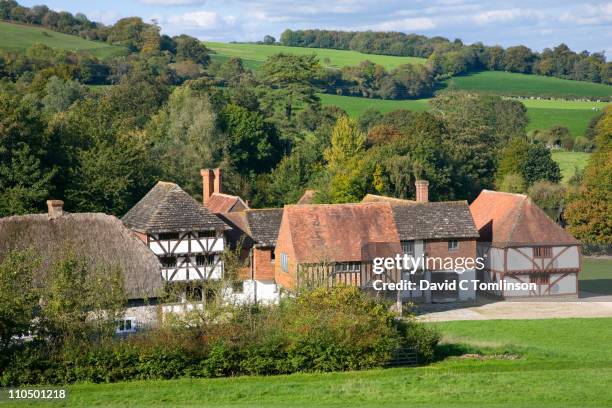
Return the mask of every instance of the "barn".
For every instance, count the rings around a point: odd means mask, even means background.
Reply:
[[[580,243],[566,231],[553,221],[527,195],[483,190],[469,207],[480,236],[477,246],[479,256],[485,258],[484,267],[478,274],[479,280],[484,283],[491,283],[489,292],[503,298],[565,296],[577,297],[578,291],[578,274],[581,269],[581,258]]]

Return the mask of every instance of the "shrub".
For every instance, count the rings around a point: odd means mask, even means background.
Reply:
[[[587,138],[583,136],[580,136],[575,139],[574,145],[573,147],[574,151],[585,152],[590,152],[593,150],[594,146],[592,141]]]
[[[217,377],[239,375],[270,375],[298,372],[356,370],[384,366],[399,347],[417,347],[420,362],[430,362],[439,338],[437,333],[415,321],[399,321],[389,310],[389,305],[378,301],[354,287],[339,287],[334,289],[321,288],[305,291],[272,306],[229,308],[226,313],[200,325],[187,328],[175,320],[172,327],[163,327],[123,339],[114,339],[95,341],[78,339],[73,342],[48,344],[38,341],[16,346],[0,359],[0,386],[13,386],[24,384],[65,384],[79,381],[110,382],[140,379],[167,379],[183,377]]]
[[[500,191],[514,193],[520,193],[524,192],[526,187],[525,185],[525,181],[520,174],[510,173],[505,175],[503,179],[497,187]]]
[[[538,181],[531,186],[528,191],[528,194],[539,207],[546,209],[557,209],[561,207],[564,198],[566,194],[566,189],[564,186],[557,183],[553,183],[548,181]]]

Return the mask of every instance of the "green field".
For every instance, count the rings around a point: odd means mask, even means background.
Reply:
[[[612,97],[612,86],[588,82],[567,80],[552,77],[495,71],[485,71],[467,75],[454,77],[444,82],[446,86],[455,89],[511,96],[534,97],[542,96],[558,98],[570,98],[595,97],[608,98]]]
[[[527,130],[548,129],[554,125],[566,126],[574,136],[583,135],[591,118],[599,114],[606,103],[556,100],[520,100],[527,108],[527,113],[529,120]],[[346,111],[349,115],[357,117],[370,107],[385,112],[400,109],[406,109],[420,111],[429,109],[428,99],[410,100],[385,100],[333,95],[329,94],[319,94],[323,104],[328,105],[337,105]]]
[[[578,152],[572,152],[556,151],[552,153],[552,159],[559,164],[564,183],[567,182],[570,177],[575,174],[575,169],[577,168],[580,170],[584,169],[590,156],[590,153]]]
[[[103,406],[108,407],[138,406],[147,407],[177,406],[220,407],[430,407],[601,407],[612,406],[612,337],[612,319],[553,319],[549,320],[506,320],[450,322],[434,324],[443,335],[441,351],[447,357],[432,365],[415,368],[378,369],[360,372],[300,374],[284,376],[207,379],[187,379],[164,381],[142,381],[112,384],[80,384],[69,387],[69,399],[60,405],[75,407]],[[21,407],[25,403],[16,403],[9,406]],[[56,405],[44,402],[42,406]]]
[[[608,259],[588,258],[583,258],[583,271],[579,274],[580,280],[579,284],[580,290],[592,293],[606,295],[612,295],[612,260]]]
[[[212,58],[217,61],[222,62],[232,57],[240,57],[246,66],[252,69],[258,68],[270,56],[280,53],[303,55],[316,54],[319,58],[322,64],[333,67],[354,66],[365,60],[369,60],[383,66],[388,69],[393,68],[406,63],[424,63],[426,59],[413,57],[403,57],[369,54],[365,54],[353,51],[313,48],[291,47],[271,45],[265,45],[245,43],[231,43],[205,42],[206,46],[214,51]],[[325,61],[329,58],[329,64]]]
[[[24,50],[36,43],[41,43],[55,49],[75,51],[85,51],[101,58],[109,56],[124,54],[124,49],[101,42],[86,40],[76,36],[60,33],[39,27],[4,22],[0,21],[0,48],[12,50]]]

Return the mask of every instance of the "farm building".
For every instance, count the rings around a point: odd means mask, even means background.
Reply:
[[[327,205],[299,205],[285,206],[275,250],[280,261],[275,265],[276,282],[289,290],[301,284],[300,280],[313,281],[325,281],[331,285],[337,283],[356,285],[366,289],[371,288],[374,281],[398,282],[403,280],[437,282],[449,282],[475,279],[475,268],[468,268],[460,273],[444,267],[441,263],[433,263],[434,267],[418,266],[416,274],[397,270],[381,275],[372,275],[372,260],[376,257],[393,257],[398,254],[405,254],[415,259],[454,259],[476,256],[476,241],[478,234],[470,214],[467,202],[428,202],[428,182],[418,180],[417,185],[417,201],[401,200],[379,196],[366,196],[363,203]],[[433,291],[429,289],[403,290],[401,294],[402,299],[422,302],[467,300],[475,298],[475,291],[468,290]]]
[[[580,243],[553,221],[526,195],[483,190],[469,207],[480,234],[478,245],[479,256],[486,257],[485,267],[480,273],[480,280],[485,282],[502,283],[533,283],[536,290],[497,290],[492,293],[505,298],[561,295],[578,296],[578,274],[581,269]]]
[[[58,200],[49,200],[48,205],[48,213],[6,217],[0,219],[0,262],[10,250],[33,249],[42,260],[37,279],[43,279],[50,267],[66,251],[70,250],[79,255],[91,269],[105,266],[118,267],[123,271],[124,285],[128,299],[128,306],[122,326],[124,331],[135,331],[138,326],[148,324],[157,320],[157,309],[158,297],[162,294],[163,284],[160,272],[160,267],[157,257],[143,245],[116,217],[100,213],[68,213],[63,211],[63,202]]]

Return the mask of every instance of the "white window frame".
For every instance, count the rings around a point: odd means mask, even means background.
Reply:
[[[448,251],[450,252],[457,251],[459,248],[459,241],[457,240],[449,240],[447,244],[448,246]]]
[[[287,254],[285,253],[281,253],[281,270],[284,272],[288,272],[289,270],[289,259]]]
[[[125,317],[121,319],[120,319],[117,326],[116,333],[119,334],[131,333],[135,333],[137,329],[137,319],[134,317]],[[130,322],[129,324],[130,328],[128,329],[125,328],[128,321]]]

